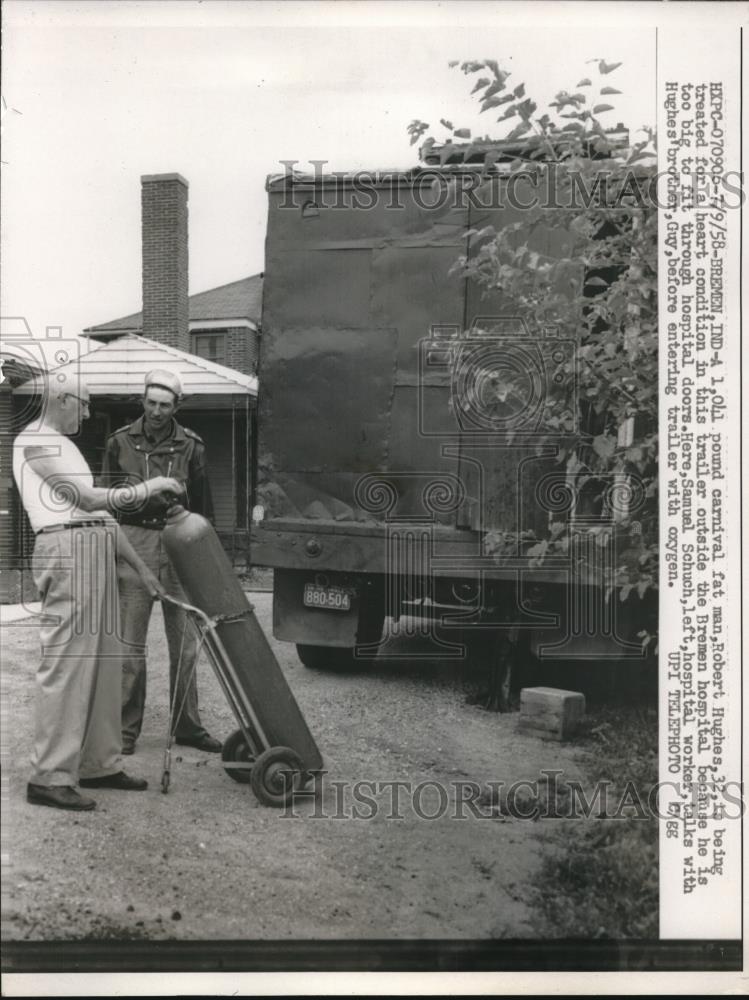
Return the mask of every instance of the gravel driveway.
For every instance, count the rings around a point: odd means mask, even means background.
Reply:
[[[476,682],[457,663],[405,659],[408,653],[425,652],[424,640],[394,634],[388,648],[405,658],[378,662],[354,674],[328,674],[303,668],[292,645],[270,640],[324,757],[327,773],[318,802],[305,799],[286,813],[259,805],[248,787],[230,780],[217,758],[179,747],[168,796],[159,791],[167,717],[166,652],[161,615],[157,607],[151,627],[149,689],[144,734],[125,768],[150,780],[145,794],[97,791],[98,809],[90,814],[73,814],[27,805],[24,797],[32,728],[33,677],[38,655],[38,631],[32,621],[3,627],[3,872],[2,923],[5,940],[86,938],[155,939],[495,938],[533,936],[533,916],[527,892],[528,881],[553,845],[549,823],[488,815],[454,818],[455,782],[533,779],[543,767],[564,767],[567,776],[579,777],[574,747],[544,742],[517,732],[517,715],[494,715],[465,703]],[[221,739],[237,727],[207,663],[201,663],[199,685],[204,724]],[[271,593],[251,594],[262,627],[270,635]],[[380,782],[367,787],[370,805],[354,802],[354,782]],[[392,818],[393,780],[412,783],[398,792],[397,818]]]

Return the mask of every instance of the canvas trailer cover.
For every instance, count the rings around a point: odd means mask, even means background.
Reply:
[[[495,292],[488,296],[453,270],[458,258],[476,253],[478,230],[523,221],[523,209],[503,200],[501,163],[488,190],[478,194],[464,179],[472,172],[463,167],[341,175],[284,175],[267,180],[269,204],[260,368],[257,521],[253,537],[253,561],[276,568],[276,633],[298,642],[309,612],[300,609],[307,580],[335,583],[339,573],[354,581],[352,607],[363,604],[364,585],[410,576],[412,593],[423,605],[425,580],[437,581],[428,603],[455,603],[456,596],[481,603],[481,587],[503,584],[514,592],[513,606],[529,606],[527,595],[540,584],[554,586],[556,614],[543,617],[547,627],[559,621],[564,590],[576,575],[578,588],[600,584],[601,573],[588,562],[553,557],[534,567],[524,553],[558,513],[566,476],[555,445],[541,436],[540,419],[550,378],[568,377],[575,346],[553,327],[535,331]],[[518,234],[533,252],[552,257],[567,255],[564,229],[540,229]],[[503,532],[518,541],[500,561],[485,549],[489,532]],[[532,201],[538,181],[530,173],[515,183],[516,203]],[[503,398],[496,379],[503,371],[517,391]]]

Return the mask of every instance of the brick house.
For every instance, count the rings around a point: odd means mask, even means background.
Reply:
[[[143,378],[148,369],[167,366],[180,373],[186,396],[177,419],[200,434],[206,442],[215,512],[215,526],[228,552],[239,565],[248,561],[250,517],[254,492],[253,463],[257,385],[258,346],[262,297],[262,275],[255,275],[192,296],[188,295],[188,182],[177,173],[141,177],[142,239],[142,311],[84,329],[80,357],[74,362],[86,376],[92,399],[92,413],[77,441],[95,474],[100,470],[107,434],[140,416]],[[13,496],[7,525],[10,548],[2,553],[3,566],[26,566],[33,544],[18,498]],[[12,386],[14,412],[29,413],[29,397],[39,397],[39,379]],[[20,423],[13,419],[13,430],[5,444],[4,467]],[[11,600],[19,588],[14,586],[0,601]]]
[[[189,352],[198,356],[249,375],[257,373],[259,346],[258,342],[262,301],[263,274],[258,274],[188,297]],[[101,343],[128,334],[143,334],[143,312],[138,312],[128,316],[84,329],[84,335]]]
[[[247,549],[253,485],[251,474],[257,382],[258,344],[262,298],[263,275],[256,275],[190,296],[188,292],[188,183],[180,174],[143,175],[141,181],[142,263],[142,311],[86,328],[82,333],[90,341],[99,365],[106,361],[103,344],[113,357],[112,369],[138,372],[140,383],[117,386],[116,378],[98,386],[88,377],[92,394],[97,394],[101,447],[108,433],[141,415],[142,377],[147,370],[165,365],[181,372],[186,398],[177,419],[200,434],[206,443],[218,533],[233,554]]]

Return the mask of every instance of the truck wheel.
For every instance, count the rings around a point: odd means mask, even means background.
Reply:
[[[290,802],[296,789],[301,788],[301,778],[303,767],[301,760],[295,751],[287,747],[272,747],[258,756],[251,770],[251,783],[253,792],[261,804],[273,807],[282,807]]]
[[[252,769],[258,755],[258,748],[254,746],[249,746],[242,730],[235,730],[225,741],[222,748],[222,762],[235,765],[235,766],[225,768],[228,775],[236,782],[246,784],[251,782]],[[237,767],[236,764],[247,762],[247,768]]]

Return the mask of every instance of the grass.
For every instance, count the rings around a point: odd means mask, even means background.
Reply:
[[[657,938],[659,903],[658,860],[658,817],[640,818],[630,815],[623,819],[597,818],[565,820],[561,829],[551,831],[555,850],[545,860],[531,889],[537,916],[533,928],[541,937],[589,938]],[[627,786],[647,808],[648,792],[658,780],[658,728],[656,711],[638,706],[593,708],[579,739],[580,749],[588,752],[584,767],[589,778],[588,793],[599,780],[612,781],[611,802],[616,803]]]

